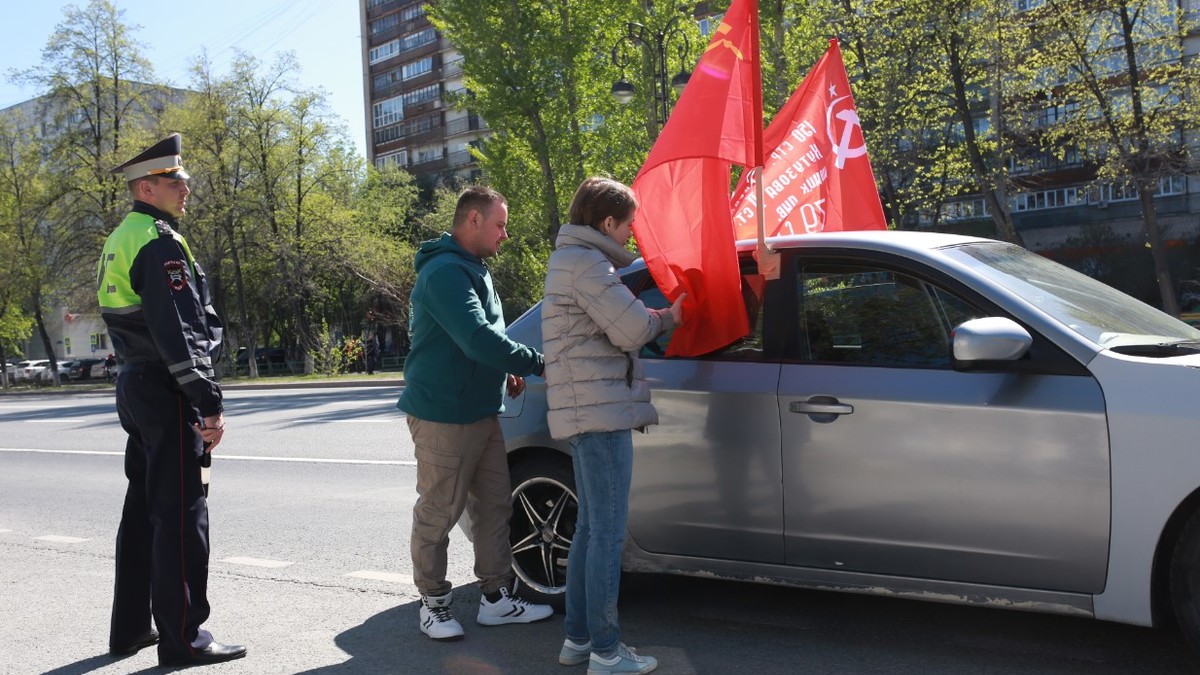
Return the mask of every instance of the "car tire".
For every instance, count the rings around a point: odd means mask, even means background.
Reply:
[[[1171,603],[1181,630],[1189,644],[1196,653],[1200,653],[1200,509],[1197,509],[1190,517],[1182,529],[1176,542],[1170,565],[1169,586]]]
[[[523,587],[520,594],[529,601],[551,605],[560,610],[565,606],[566,562],[574,534],[578,506],[573,469],[570,458],[558,453],[528,456],[518,461],[510,469],[513,511],[510,522],[510,541],[512,546],[513,568]]]

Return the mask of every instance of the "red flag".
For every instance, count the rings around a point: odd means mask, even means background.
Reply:
[[[764,135],[764,145],[771,150],[762,173],[766,236],[827,231],[886,229],[886,223],[837,39],[831,39],[829,48],[772,121]],[[731,200],[731,209],[737,240],[757,237],[756,190],[749,172],[744,172]]]
[[[731,165],[762,166],[762,105],[757,0],[734,0],[713,36],[649,156],[632,185],[640,206],[633,228],[646,264],[660,289],[671,300],[686,290],[685,323],[672,338],[667,355],[698,356],[724,346],[749,333],[727,194]]]

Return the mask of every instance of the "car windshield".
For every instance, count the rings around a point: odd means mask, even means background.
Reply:
[[[1200,340],[1200,331],[1114,288],[1040,255],[1010,244],[986,243],[949,248],[943,251],[947,256],[1002,285],[1051,316],[1078,334],[1104,348],[1196,341]]]

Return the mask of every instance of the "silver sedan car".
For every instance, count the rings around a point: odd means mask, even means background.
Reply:
[[[661,423],[635,438],[625,569],[664,572],[1059,613],[1141,625],[1177,621],[1194,644],[1200,644],[1200,406],[1200,331],[1101,283],[1022,248],[983,238],[892,231],[818,234],[772,240],[783,262],[781,278],[763,283],[756,275],[752,241],[738,244],[751,335],[701,358],[665,358],[666,334],[641,351]],[[544,380],[529,377],[527,390],[502,415],[513,481],[512,543],[515,568],[523,581],[550,600],[561,600],[576,511],[569,445],[548,436]],[[668,304],[640,261],[621,273],[625,282],[649,307]],[[508,333],[521,343],[541,345],[540,304],[513,323]]]

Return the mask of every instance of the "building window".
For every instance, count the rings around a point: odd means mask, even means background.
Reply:
[[[396,39],[369,50],[369,64],[374,64],[383,61],[400,53],[400,40]]]
[[[401,10],[400,14],[402,21],[409,21],[425,15],[425,6],[423,2],[405,7]]]
[[[368,0],[367,7],[372,8],[385,3],[390,0]]]
[[[985,201],[981,198],[975,198],[966,200],[946,203],[941,205],[939,211],[940,221],[955,221],[988,217],[989,213]]]
[[[431,56],[404,65],[402,69],[402,79],[406,80],[431,72],[433,60]]]
[[[1186,180],[1184,176],[1178,175],[1174,175],[1161,178],[1158,192],[1156,194],[1160,196],[1171,195],[1180,195],[1186,193]]]
[[[390,14],[369,23],[369,31],[371,35],[376,35],[399,25],[401,18],[399,14]]]
[[[723,13],[699,19],[697,22],[701,37],[707,37],[719,26],[721,21],[723,18]]]
[[[375,76],[373,80],[373,87],[376,89],[382,89],[400,80],[400,69],[394,69]]]
[[[406,167],[408,163],[407,158],[407,149],[398,151],[376,157],[375,164],[378,169],[382,169],[388,166],[393,166],[401,168]]]
[[[443,157],[444,149],[441,145],[429,145],[420,147],[413,149],[413,165],[439,160]]]
[[[428,131],[435,127],[439,119],[439,115],[436,113],[405,121],[404,123],[376,130],[373,137],[375,145],[379,145],[410,136]]]
[[[438,84],[433,84],[409,92],[403,95],[403,101],[405,106],[412,106],[439,98],[440,88]]]
[[[401,44],[401,51],[407,51],[430,43],[436,40],[436,31],[432,28],[428,28],[419,32],[408,35],[400,39]]]
[[[402,96],[398,96],[373,104],[373,126],[377,128],[393,124],[403,119],[403,110],[404,104]]]

